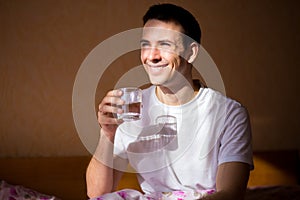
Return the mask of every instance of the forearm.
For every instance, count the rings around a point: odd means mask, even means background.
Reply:
[[[230,162],[232,163],[227,163],[221,164],[218,168],[217,176],[216,185],[217,192],[202,199],[200,200],[243,200],[245,195],[248,180],[249,176],[249,165],[244,163],[234,162]]]
[[[86,179],[87,187],[87,194],[89,198],[97,197],[109,192],[112,190],[113,181],[112,176],[113,178],[113,173],[111,168],[105,166],[95,158],[92,158],[87,169]]]
[[[96,150],[93,157],[90,162],[88,166],[86,174],[87,190],[88,195],[90,198],[99,196],[112,191],[113,189],[114,183],[113,178],[113,144],[110,139],[108,139],[103,133],[100,135],[100,139]]]

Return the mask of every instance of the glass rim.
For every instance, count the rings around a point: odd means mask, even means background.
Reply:
[[[116,90],[120,90],[124,92],[129,92],[138,91],[142,91],[142,89],[138,87],[121,87],[123,88],[119,88]]]

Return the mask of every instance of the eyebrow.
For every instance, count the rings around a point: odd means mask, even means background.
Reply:
[[[166,39],[162,40],[158,40],[157,42],[159,43],[166,42],[171,43],[175,45],[176,45],[176,43],[170,40]],[[151,41],[145,39],[141,39],[140,42],[141,43],[145,43],[143,42],[148,43]]]
[[[148,40],[142,39],[141,38],[140,43],[146,42],[150,42]]]

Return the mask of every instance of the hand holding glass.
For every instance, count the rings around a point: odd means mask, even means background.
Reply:
[[[125,121],[132,121],[141,119],[141,115],[142,97],[142,90],[138,88],[134,87],[130,87],[126,88],[120,88],[119,91],[120,89],[123,93],[121,97],[121,99],[125,101],[125,104],[119,107],[123,110],[123,113],[117,115],[118,119],[121,119]]]

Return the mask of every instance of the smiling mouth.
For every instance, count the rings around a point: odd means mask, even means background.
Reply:
[[[157,69],[161,69],[166,67],[169,65],[167,64],[158,64],[160,65],[147,64],[149,68]]]
[[[164,65],[148,65],[148,69],[150,74],[155,75],[161,75],[163,71],[167,68],[168,65],[166,64]]]

